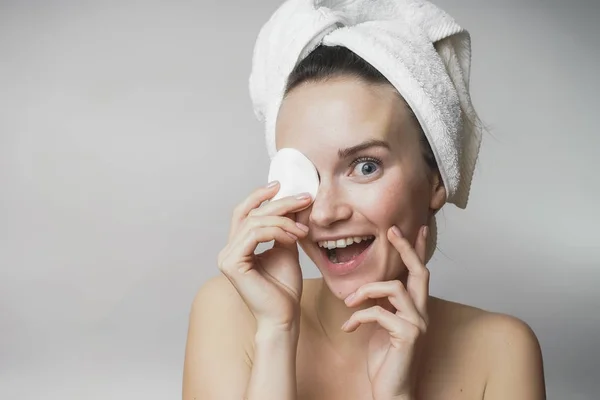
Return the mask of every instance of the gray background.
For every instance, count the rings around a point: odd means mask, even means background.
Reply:
[[[259,29],[280,2],[276,1],[61,1],[0,1],[0,399],[179,399],[188,314],[193,295],[206,279],[217,274],[216,255],[225,242],[231,209],[253,189],[266,182],[268,162],[260,125],[253,117],[247,86],[253,44]],[[536,331],[543,347],[549,399],[594,399],[600,391],[598,357],[600,353],[598,209],[600,136],[597,131],[600,55],[599,2],[441,0],[437,2],[473,34],[472,96],[481,116],[493,132],[485,136],[469,206],[464,212],[450,205],[439,216],[439,250],[431,263],[431,291],[436,296],[522,317]],[[304,257],[306,276],[317,276],[317,269]]]

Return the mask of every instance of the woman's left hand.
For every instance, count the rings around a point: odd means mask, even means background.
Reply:
[[[355,312],[341,328],[347,332],[355,331],[361,324],[377,322],[380,327],[370,339],[368,353],[368,372],[372,388],[373,398],[377,400],[414,399],[416,373],[414,363],[418,340],[426,331],[428,324],[427,303],[429,292],[429,271],[425,265],[427,227],[422,227],[419,232],[414,249],[406,238],[393,232],[396,228],[392,227],[388,232],[388,238],[397,250],[408,270],[406,289],[400,280],[381,282],[375,282],[363,285],[355,292],[346,298],[345,302],[348,307],[355,307],[368,299],[381,299],[377,302],[385,305],[386,298],[393,308],[391,311],[379,305]]]

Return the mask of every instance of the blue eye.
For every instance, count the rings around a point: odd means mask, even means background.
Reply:
[[[371,175],[378,170],[382,162],[378,159],[370,157],[362,157],[357,159],[351,164],[360,175],[367,176]]]

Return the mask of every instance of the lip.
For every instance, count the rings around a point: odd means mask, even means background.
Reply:
[[[375,238],[371,243],[362,253],[352,260],[345,263],[332,263],[328,258],[326,249],[318,247],[322,262],[326,269],[331,275],[340,276],[348,275],[358,269],[364,262],[368,258],[372,251],[373,246],[377,239]]]

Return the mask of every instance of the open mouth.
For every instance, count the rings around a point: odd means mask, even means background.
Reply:
[[[365,236],[363,237],[354,237],[340,240],[333,242],[334,241],[324,242],[319,242],[319,245],[329,261],[335,264],[342,264],[350,262],[354,260],[358,257],[371,246],[375,238],[374,236]]]

